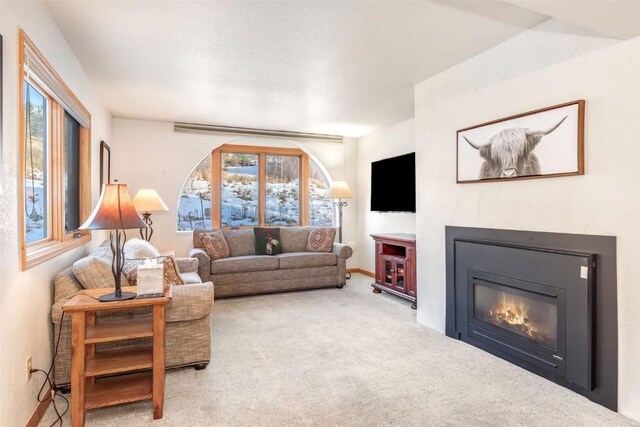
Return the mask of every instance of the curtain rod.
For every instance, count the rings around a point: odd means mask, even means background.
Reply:
[[[245,135],[267,137],[278,137],[295,139],[318,140],[342,143],[344,136],[286,131],[277,130],[257,129],[238,127],[200,124],[184,123],[176,122],[174,125],[174,132],[197,133],[219,133],[239,135]]]

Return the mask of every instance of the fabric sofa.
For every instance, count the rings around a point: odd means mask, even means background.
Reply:
[[[331,252],[306,252],[309,233],[312,227],[283,227],[279,229],[283,253],[271,256],[255,254],[254,232],[252,228],[222,230],[229,247],[230,257],[212,261],[203,249],[198,234],[213,231],[200,228],[193,229],[193,247],[189,255],[199,260],[198,274],[203,281],[212,281],[216,288],[216,297],[226,297],[305,289],[335,287],[342,288],[346,282],[346,261],[352,254],[352,249],[347,245],[335,243]]]
[[[172,299],[166,309],[165,347],[166,345],[165,363],[167,368],[174,368],[186,366],[195,366],[197,370],[206,367],[210,359],[211,349],[211,314],[214,301],[214,285],[209,282],[203,284],[197,274],[198,262],[191,258],[176,259],[180,275],[187,284],[172,286]],[[61,333],[55,364],[55,381],[58,387],[66,387],[70,383],[71,339],[71,318],[67,315],[63,316],[62,307],[67,301],[84,288],[74,273],[71,266],[56,275],[54,282],[54,302],[51,313],[55,339]],[[97,312],[97,321],[151,317],[152,312],[148,309]],[[135,339],[100,344],[96,346],[97,351],[117,350],[151,345],[150,339]],[[104,257],[104,245],[91,252],[88,256]],[[129,286],[125,279],[122,286]],[[60,330],[61,319],[63,324]]]

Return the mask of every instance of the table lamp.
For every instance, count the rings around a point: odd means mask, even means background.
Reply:
[[[347,202],[341,199],[353,199],[353,194],[345,181],[334,181],[331,185],[328,191],[325,196],[325,198],[332,199],[336,199],[338,200],[333,202],[333,205],[338,207],[339,215],[339,243],[342,243],[342,207],[347,206]]]
[[[110,245],[113,256],[112,263],[112,272],[114,276],[115,292],[110,294],[104,295],[99,298],[101,302],[125,300],[135,298],[137,294],[130,292],[121,292],[121,278],[124,261],[124,247],[126,240],[125,229],[137,229],[146,227],[135,208],[130,198],[127,184],[121,184],[116,181],[112,184],[104,184],[97,204],[90,216],[79,229],[98,230],[110,230]]]
[[[147,227],[140,229],[141,237],[148,242],[150,241],[153,233],[151,216],[152,212],[162,212],[170,210],[166,205],[155,190],[151,189],[140,189],[133,199],[133,203],[137,211],[141,212],[143,215],[143,219]]]

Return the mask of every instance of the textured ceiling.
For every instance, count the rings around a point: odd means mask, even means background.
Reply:
[[[118,1],[47,1],[46,5],[89,76],[95,84],[114,116],[122,117],[340,134],[358,137],[376,127],[389,125],[413,117],[413,85],[485,50],[545,20],[546,16],[498,1],[412,2],[393,1],[329,2],[301,1],[283,2]]]

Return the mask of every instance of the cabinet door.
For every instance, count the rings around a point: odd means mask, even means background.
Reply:
[[[417,296],[417,287],[416,272],[415,257],[416,255],[415,248],[407,248],[406,271],[406,281],[407,283],[406,294],[415,297]]]
[[[382,254],[383,252],[383,245],[379,242],[375,242],[375,252],[376,250],[375,260],[376,264],[375,269],[375,279],[376,283],[381,285],[385,283],[384,278],[385,277],[384,272],[384,262]]]
[[[406,293],[407,286],[406,275],[406,262],[399,260],[394,260],[393,262],[394,276],[393,289],[397,291],[402,293]]]

